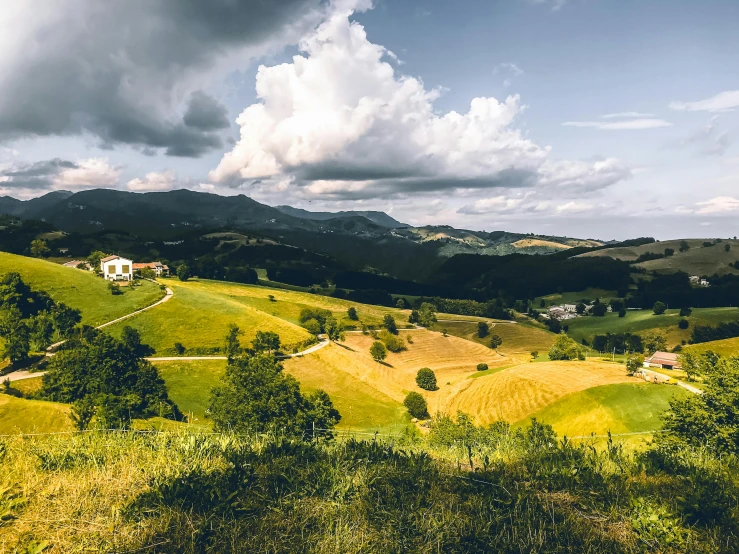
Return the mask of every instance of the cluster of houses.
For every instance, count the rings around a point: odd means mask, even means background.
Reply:
[[[692,285],[705,287],[709,287],[710,285],[709,281],[706,279],[694,275],[689,277],[690,282]]]
[[[581,315],[588,315],[593,308],[593,304],[586,304],[583,314],[577,314],[577,304],[561,304],[563,305],[551,306],[548,309],[548,317],[552,319],[564,320],[577,318]],[[608,313],[613,311],[610,304],[607,308]]]
[[[137,273],[144,269],[149,269],[153,270],[157,277],[169,275],[169,267],[158,261],[145,263],[135,263],[131,260],[117,255],[111,255],[101,259],[100,264],[100,272],[103,278],[109,281],[132,281],[134,277],[134,273]],[[73,260],[64,264],[64,266],[93,271],[93,269],[85,260]]]

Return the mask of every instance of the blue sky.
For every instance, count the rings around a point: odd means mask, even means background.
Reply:
[[[739,149],[737,145],[739,94],[739,1],[539,0],[478,1],[396,0],[277,1],[269,11],[250,0],[226,7],[193,0],[134,1],[103,12],[92,0],[76,0],[79,18],[70,24],[68,11],[16,0],[0,21],[0,109],[0,193],[25,198],[60,188],[75,190],[97,186],[142,191],[184,187],[223,194],[246,194],[269,204],[290,204],[311,209],[380,209],[412,224],[445,224],[476,229],[498,229],[611,239],[633,237],[733,236],[739,208]]]

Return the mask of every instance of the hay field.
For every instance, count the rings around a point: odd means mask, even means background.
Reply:
[[[105,280],[88,272],[66,267],[43,260],[0,252],[0,275],[10,272],[18,272],[26,283],[36,290],[46,290],[55,301],[62,302],[81,311],[83,323],[93,326],[97,326],[152,304],[161,298],[163,294],[157,285],[144,280],[139,288],[121,287],[122,295],[112,295]]]
[[[515,422],[532,415],[566,395],[593,387],[615,383],[638,382],[635,378],[627,376],[624,367],[619,364],[587,361],[581,362],[551,362],[527,363],[518,365],[482,378],[468,380],[471,384],[454,397],[447,407],[447,411],[452,413],[461,410],[473,416],[478,424],[488,424],[500,419]]]
[[[564,244],[551,241],[543,239],[522,239],[512,243],[512,245],[516,248],[522,249],[534,247],[545,247],[555,249],[563,250],[571,248],[571,246]]]
[[[478,329],[477,322],[439,322],[433,328],[437,330],[445,327],[448,333],[484,346],[489,346],[491,335],[499,335],[504,342],[497,351],[504,354],[515,357],[522,361],[528,361],[531,352],[536,351],[542,354],[546,354],[556,338],[555,334],[541,328],[531,325],[503,323],[498,323],[491,326],[488,336],[482,338],[478,337]]]

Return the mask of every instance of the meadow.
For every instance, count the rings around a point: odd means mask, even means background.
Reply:
[[[665,331],[669,349],[689,339],[694,325],[710,325],[714,326],[722,322],[735,321],[739,316],[739,308],[694,308],[690,317],[683,318],[689,320],[689,328],[684,330],[678,328],[678,324],[681,318],[677,309],[670,309],[661,315],[656,315],[650,310],[628,310],[623,318],[618,317],[618,313],[608,313],[602,317],[585,316],[565,321],[569,328],[567,334],[578,342],[584,338],[590,343],[594,335],[614,334],[628,332],[638,334],[642,332],[657,329]]]
[[[121,295],[112,295],[105,280],[90,273],[73,268],[69,268],[43,260],[0,252],[0,275],[9,272],[18,272],[25,282],[36,290],[45,290],[56,302],[62,302],[80,311],[83,323],[92,326],[100,325],[152,304],[164,296],[158,285],[148,281],[140,281],[140,287],[120,287]]]
[[[554,342],[556,335],[533,323],[526,322],[518,323],[498,323],[490,324],[489,334],[482,338],[478,336],[478,327],[477,322],[443,321],[435,324],[433,328],[437,330],[445,329],[449,334],[489,347],[491,336],[497,335],[504,341],[498,350],[502,353],[515,357],[522,361],[528,361],[531,357],[531,352],[535,351],[542,355],[546,354]]]

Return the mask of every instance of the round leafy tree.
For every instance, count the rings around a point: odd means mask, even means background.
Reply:
[[[678,327],[683,330],[688,328],[689,326],[689,321],[685,319],[681,319],[678,324]]]
[[[429,368],[425,367],[420,369],[417,373],[416,380],[417,385],[421,388],[430,391],[434,391],[438,389],[436,377],[434,372]]]
[[[411,392],[405,397],[404,404],[411,416],[420,419],[428,417],[427,404],[424,398],[419,393]]]
[[[653,307],[653,313],[656,315],[660,315],[665,313],[667,307],[666,304],[660,301],[656,301]]]
[[[370,353],[373,359],[378,362],[382,362],[387,356],[387,350],[385,346],[382,342],[378,341],[374,341],[370,348]]]

